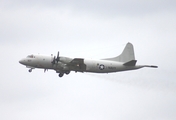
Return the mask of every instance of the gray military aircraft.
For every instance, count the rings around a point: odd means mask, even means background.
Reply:
[[[94,60],[81,58],[75,58],[63,57],[59,55],[59,52],[58,52],[57,56],[50,55],[52,56],[39,55],[29,55],[25,58],[18,62],[24,65],[28,68],[29,68],[29,72],[33,72],[31,71],[36,68],[44,69],[44,72],[49,69],[54,70],[57,72],[55,73],[59,73],[59,77],[61,77],[65,74],[69,75],[70,71],[80,72],[84,72],[103,73],[108,73],[124,71],[130,70],[134,70],[139,69],[145,67],[157,68],[159,66],[149,65],[136,65],[137,60],[135,60],[134,49],[132,44],[131,43],[127,43],[126,46],[123,51],[119,56],[111,58],[102,59],[98,60]]]

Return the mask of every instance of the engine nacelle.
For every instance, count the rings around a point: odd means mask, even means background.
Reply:
[[[60,62],[61,62],[65,64],[66,64],[70,63],[73,59],[72,58],[64,57],[60,57]]]

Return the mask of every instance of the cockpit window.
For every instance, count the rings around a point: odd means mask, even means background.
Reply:
[[[28,55],[27,58],[34,58],[34,55]]]

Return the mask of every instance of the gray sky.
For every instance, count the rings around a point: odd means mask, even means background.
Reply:
[[[16,120],[36,120],[40,119],[47,120],[71,120],[108,120],[130,120],[176,120],[176,75],[175,77],[176,70],[174,64],[176,60],[176,49],[175,45],[176,35],[176,0],[163,1],[155,0],[142,1],[130,0],[121,1],[117,0],[102,1],[96,0],[87,1],[71,0],[60,1],[50,0],[37,0],[27,1],[19,0],[15,1],[5,0],[1,0],[0,3],[0,52],[1,56],[0,83],[0,119],[3,120],[11,119]],[[135,71],[124,72],[108,74],[72,73],[60,79],[54,71],[49,71],[43,74],[43,70],[35,69],[32,73],[28,73],[28,69],[18,63],[20,59],[25,57],[29,54],[35,53],[48,54],[56,54],[59,49],[61,56],[75,57],[96,58],[96,59],[116,56],[120,54],[127,42],[133,43],[135,50],[136,59],[138,60],[137,64],[151,64],[158,65],[159,69],[152,69],[146,68]]]

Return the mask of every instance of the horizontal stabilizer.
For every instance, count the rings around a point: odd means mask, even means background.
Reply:
[[[137,61],[138,60],[132,60],[130,61],[125,63],[122,65],[129,66],[135,66]]]

